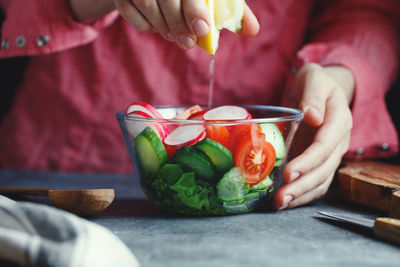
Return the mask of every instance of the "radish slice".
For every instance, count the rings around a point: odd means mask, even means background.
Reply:
[[[205,129],[203,125],[182,125],[184,126],[180,126],[174,130],[166,137],[164,141],[167,145],[180,147],[193,145],[202,139],[204,139],[206,134]]]
[[[158,112],[156,108],[149,104],[144,102],[134,102],[130,104],[126,110],[126,113],[129,114],[133,112],[134,111],[141,111],[149,114],[154,118],[163,118],[163,116]]]
[[[199,111],[191,115],[190,116],[188,119],[193,120],[203,120],[203,115],[209,110],[202,110],[200,111]]]
[[[163,127],[159,123],[151,122],[146,122],[130,121],[128,120],[126,124],[129,134],[134,138],[146,128],[149,127],[153,129],[160,138],[162,140],[165,138],[166,134]],[[139,118],[153,118],[150,114],[140,111],[137,110],[132,112],[127,115]]]
[[[134,108],[130,108],[127,110],[127,114],[128,116],[133,114],[134,115],[138,113],[138,112],[147,114],[148,116],[148,118],[155,118],[155,117],[150,111],[145,108],[141,106],[138,106]]]
[[[132,102],[128,107],[126,111],[127,115],[130,115],[137,111],[143,112],[149,115],[151,119],[152,118],[158,118],[162,119],[163,118],[162,114],[158,112],[156,108],[149,104],[144,102]],[[169,127],[165,124],[159,124],[163,129],[164,133],[163,136],[165,137],[170,132]]]
[[[199,140],[196,141],[198,142],[206,138],[207,136],[207,134],[205,130],[202,135],[199,139]]]
[[[203,115],[203,119],[206,120],[237,120],[250,119],[251,117],[250,113],[244,108],[243,107],[226,105],[214,108],[210,110]]]

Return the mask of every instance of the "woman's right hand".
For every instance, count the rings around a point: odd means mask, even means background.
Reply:
[[[182,49],[189,49],[195,46],[198,37],[206,36],[210,30],[210,15],[205,0],[113,0],[116,7],[123,18],[124,18],[138,30],[144,32],[154,32],[159,33],[164,39],[177,43]],[[240,34],[246,36],[253,36],[258,33],[259,27],[258,21],[248,6],[246,5],[243,23],[243,28]]]

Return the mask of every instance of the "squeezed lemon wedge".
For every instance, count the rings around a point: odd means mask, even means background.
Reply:
[[[242,21],[244,13],[245,4],[244,0],[205,0],[207,4],[210,14],[212,14],[210,24],[210,30],[209,34],[203,37],[198,37],[197,41],[197,45],[210,54],[213,55],[215,54],[218,47],[220,32],[222,29],[226,29],[232,32],[239,32],[242,28]]]

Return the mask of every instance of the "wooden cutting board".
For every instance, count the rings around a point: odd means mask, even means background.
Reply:
[[[339,195],[347,199],[382,211],[387,212],[389,217],[400,218],[400,166],[385,163],[370,161],[362,161],[356,162],[348,163],[343,167],[338,170],[336,178],[336,189]]]

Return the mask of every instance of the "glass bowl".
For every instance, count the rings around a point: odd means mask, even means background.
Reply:
[[[164,209],[175,213],[193,215],[226,215],[250,212],[270,202],[275,191],[281,185],[281,176],[293,138],[300,122],[303,118],[303,114],[300,110],[282,107],[254,105],[238,106],[197,106],[195,112],[190,105],[181,105],[177,106],[156,106],[159,115],[156,119],[139,112],[127,115],[127,110],[120,111],[116,115],[123,134],[133,167],[140,177],[140,183],[145,195]],[[183,117],[188,119],[178,119]],[[233,119],[238,117],[243,119]]]

